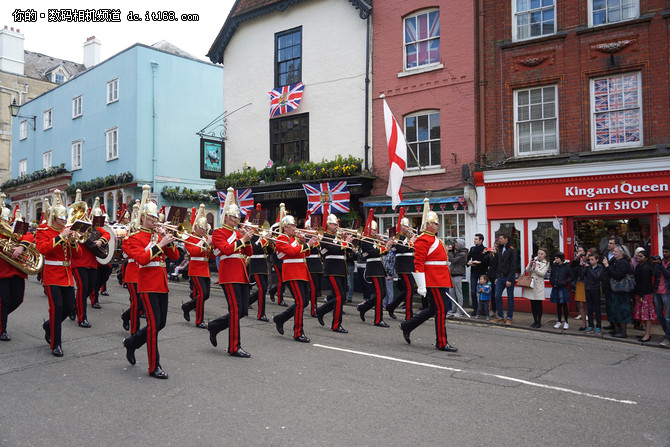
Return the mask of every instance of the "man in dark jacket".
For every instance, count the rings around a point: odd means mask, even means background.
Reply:
[[[454,297],[460,306],[463,307],[463,301],[462,280],[465,273],[468,252],[463,239],[456,239],[452,245],[448,247],[448,259],[450,264],[449,266],[453,285]],[[461,309],[457,308],[447,314],[457,317],[462,317]]]
[[[470,288],[471,302],[473,307],[473,311],[476,313],[478,305],[477,294],[477,286],[480,276],[487,274],[489,266],[489,257],[487,254],[486,248],[483,243],[484,241],[484,235],[479,233],[474,236],[474,244],[469,250],[467,258],[467,264],[470,268]]]
[[[663,245],[662,249],[663,257],[662,259],[652,256],[651,261],[654,268],[654,303],[656,315],[659,322],[664,331],[665,337],[661,344],[663,347],[670,347],[670,245]]]
[[[516,265],[517,256],[514,248],[510,246],[508,234],[503,233],[498,236],[498,250],[497,275],[495,287],[495,299],[498,318],[492,321],[500,323],[504,322],[507,326],[512,324],[514,305],[514,288]],[[507,290],[508,304],[507,316],[505,319],[503,311],[502,294],[504,290]]]

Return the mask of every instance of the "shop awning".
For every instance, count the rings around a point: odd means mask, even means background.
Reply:
[[[380,197],[371,197],[361,200],[364,207],[390,207],[392,204],[391,200],[380,200]],[[438,204],[459,202],[459,196],[450,196],[446,197],[430,197],[430,205]],[[415,206],[417,205],[422,206],[424,201],[423,197],[414,199],[404,199],[398,206]]]

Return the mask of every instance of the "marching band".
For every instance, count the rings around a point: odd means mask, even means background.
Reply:
[[[293,339],[308,344],[302,314],[307,305],[321,326],[325,326],[324,317],[332,311],[331,331],[344,334],[348,332],[342,325],[343,308],[347,290],[347,260],[356,249],[366,261],[365,279],[373,284],[375,296],[356,307],[363,321],[368,310],[375,308],[374,325],[388,328],[383,319],[384,278],[386,274],[380,256],[394,250],[401,294],[385,308],[391,318],[396,319],[394,310],[404,303],[405,318],[400,327],[407,344],[413,329],[435,316],[437,350],[456,352],[446,339],[446,288],[452,287],[444,244],[437,236],[438,218],[424,202],[424,231],[417,236],[401,208],[396,237],[380,237],[373,211],[368,216],[364,233],[341,228],[335,214],[328,215],[323,224],[323,231],[312,229],[307,221],[304,230],[298,229],[295,217],[287,214],[282,203],[277,223],[269,228],[258,221],[240,223],[240,211],[230,187],[222,211],[224,223],[213,231],[207,222],[204,205],[192,213],[188,230],[181,231],[177,224],[161,223],[156,203],[149,199],[150,187],[144,184],[142,198],[133,205],[131,215],[124,207],[117,216],[122,225],[107,232],[100,223],[101,209],[97,199],[90,219],[79,191],[68,213],[61,191],[54,191],[52,206],[46,202],[44,217],[34,239],[31,233],[18,231],[22,217],[5,207],[5,195],[0,193],[0,315],[0,341],[11,341],[7,331],[7,316],[22,303],[27,275],[40,272],[49,305],[49,318],[43,325],[45,338],[54,356],[63,356],[61,323],[76,310],[77,324],[82,327],[90,327],[86,312],[86,299],[92,294],[100,258],[95,253],[109,244],[117,251],[112,257],[122,264],[120,284],[128,289],[130,306],[121,316],[124,330],[131,332],[123,341],[128,362],[135,365],[135,351],[146,343],[148,356],[148,373],[154,378],[167,379],[168,375],[161,366],[158,348],[158,333],[166,325],[169,293],[166,260],[180,259],[179,244],[190,254],[188,273],[191,289],[190,300],[181,305],[185,321],[191,321],[191,311],[195,310],[195,327],[208,329],[210,343],[216,348],[218,333],[228,329],[228,355],[247,359],[251,355],[241,347],[240,319],[247,316],[250,304],[258,304],[257,320],[267,322],[265,297],[268,291],[270,254],[274,252],[279,263],[276,294],[281,297],[282,285],[288,289],[295,302],[272,319],[279,334],[284,335],[284,325],[293,317]],[[228,305],[228,313],[206,324],[203,305],[210,295],[211,280],[209,264],[216,259],[218,263],[218,278]],[[419,295],[427,297],[429,306],[414,316],[412,312],[412,294],[416,284]],[[325,303],[317,308],[316,302],[323,276],[330,290]],[[146,325],[140,329],[140,314],[146,316]],[[256,205],[257,217],[261,212],[261,204]],[[106,266],[112,254],[101,262]],[[253,284],[257,290],[250,295]]]

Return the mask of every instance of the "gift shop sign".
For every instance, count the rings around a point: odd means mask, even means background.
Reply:
[[[628,176],[601,176],[547,180],[494,183],[486,185],[487,204],[489,219],[499,219],[521,217],[540,217],[639,214],[656,213],[658,207],[661,213],[670,213],[670,171],[661,173],[636,174]]]

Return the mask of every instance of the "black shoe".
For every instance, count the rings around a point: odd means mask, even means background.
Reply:
[[[323,318],[323,315],[321,315],[317,314],[317,319],[320,325],[323,326],[325,325]]]
[[[284,307],[288,307],[287,303],[286,302],[282,300],[282,301],[278,303],[278,305]]]
[[[5,332],[4,332],[0,334],[0,341],[11,341],[11,337]]]
[[[77,317],[76,311],[73,311],[69,316],[70,320],[74,321]]]
[[[123,325],[123,329],[127,331],[131,330],[130,329],[129,319],[125,319],[123,315],[123,313],[121,317],[122,319]]]
[[[333,329],[333,332],[344,333],[348,333],[348,331],[342,327],[341,326],[336,329]]]
[[[293,338],[296,339],[294,340],[302,343],[309,343],[310,341],[310,339],[304,335],[299,335],[301,336]]]
[[[207,329],[207,325],[204,321],[199,324],[196,324],[195,327],[205,329]]]
[[[217,346],[217,344],[216,333],[208,328],[209,334],[209,339],[211,344],[215,347]]]
[[[237,351],[229,355],[234,357],[247,358],[251,357],[252,356],[241,348],[240,347]]]
[[[190,322],[190,311],[186,309],[185,309],[184,305],[182,305],[182,309],[184,318],[187,322]]]
[[[387,328],[390,326],[387,323],[382,320],[380,323],[375,324],[375,326]]]
[[[403,336],[407,344],[411,344],[410,335],[410,331],[407,331],[402,328],[402,325],[399,325],[400,329],[402,330]]]
[[[159,379],[168,379],[168,375],[165,371],[164,372],[160,366],[157,366],[155,370],[151,373],[149,374],[153,377]]]
[[[101,309],[101,305],[97,301],[93,303],[91,307],[95,309]]]
[[[280,322],[276,320],[276,316],[273,320],[276,325],[276,328],[278,332],[280,335],[284,335],[283,323]]]
[[[628,336],[621,333],[616,333],[612,335],[612,337],[626,339],[624,338],[628,338],[626,337]]]
[[[109,293],[105,290],[106,291],[102,291],[100,294],[100,295],[105,296],[109,296]]]
[[[437,348],[438,350],[450,352],[458,352],[458,349],[452,346],[447,342],[447,343],[444,347],[440,348]]]
[[[270,294],[270,298],[271,302],[275,302],[275,298],[274,294]]]
[[[363,303],[361,303],[357,305],[357,310],[359,311],[360,317],[363,322],[365,322],[365,310],[362,310],[361,308],[361,304]]]
[[[85,319],[78,323],[78,326],[85,328],[90,328],[91,326],[91,324]]]
[[[397,318],[394,314],[394,310],[390,310],[387,308],[388,315],[393,319],[397,319]]]
[[[56,346],[52,351],[52,354],[57,357],[63,357],[64,354],[61,347],[60,346]]]
[[[265,315],[260,315],[262,316],[258,318],[259,321],[268,322],[269,322],[269,318]]]
[[[43,325],[43,329],[45,333],[45,340],[49,346],[51,341],[50,334],[50,329],[49,325],[46,324],[46,322],[44,322]],[[44,326],[46,325],[46,327]]]
[[[122,344],[123,342],[123,345],[126,349],[126,358],[131,365],[135,365],[136,364],[135,353],[135,349],[127,346],[127,342],[128,338],[124,338]]]
[[[532,328],[537,328],[537,324],[536,322],[532,324],[529,326]]]

